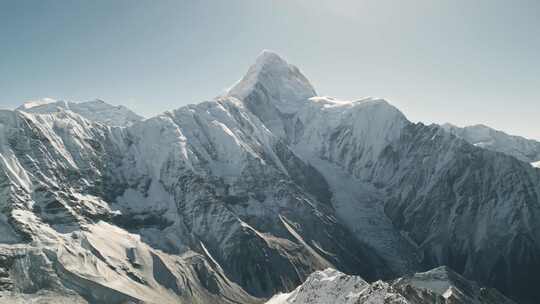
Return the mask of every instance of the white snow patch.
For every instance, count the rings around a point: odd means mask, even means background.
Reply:
[[[450,287],[441,295],[445,298],[448,299],[453,294],[452,287]]]

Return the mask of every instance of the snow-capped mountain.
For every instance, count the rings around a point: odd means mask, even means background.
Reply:
[[[89,120],[98,122],[113,126],[129,126],[144,119],[143,118],[129,109],[123,106],[114,106],[98,99],[79,103],[75,102],[57,101],[50,98],[45,98],[41,100],[27,102],[17,108],[17,110],[31,113],[48,114],[60,111],[71,111],[80,115]]]
[[[358,276],[348,275],[333,269],[318,271],[309,276],[304,283],[291,292],[278,294],[271,298],[266,304],[325,304],[329,303],[340,304],[441,304],[449,303],[456,304],[485,304],[498,303],[513,304],[513,301],[505,297],[495,289],[481,287],[477,284],[464,278],[446,267],[443,266],[423,273],[418,273],[386,282],[380,280],[372,283],[367,282]]]
[[[540,171],[516,158],[477,147],[439,127],[412,123],[386,100],[366,98],[349,102],[318,96],[304,74],[273,52],[262,52],[246,75],[223,96],[141,120],[97,101],[86,105],[59,102],[30,104],[13,111],[0,111],[0,265],[0,296],[24,302],[29,296],[95,303],[147,302],[152,303],[257,303],[279,292],[292,291],[316,270],[332,268],[362,276],[367,281],[391,279],[445,264],[486,286],[495,287],[515,298],[538,300],[537,285],[540,268]]]
[[[442,125],[443,128],[448,131],[476,146],[507,154],[515,157],[520,160],[533,164],[540,162],[540,142],[522,137],[508,134],[505,133],[480,124],[461,128],[447,123]]]

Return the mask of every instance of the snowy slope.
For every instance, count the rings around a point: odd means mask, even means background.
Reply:
[[[351,267],[368,276],[373,276],[375,270],[362,264],[367,259],[374,265],[381,265],[380,261],[348,232],[336,219],[326,200],[329,194],[324,179],[304,162],[298,158],[251,113],[235,98],[223,98],[218,100],[190,106],[147,120],[129,129],[127,135],[131,144],[123,154],[124,158],[117,168],[110,168],[117,173],[112,184],[126,189],[119,193],[114,207],[120,209],[126,220],[140,217],[141,223],[135,228],[154,245],[165,250],[182,251],[201,241],[233,279],[255,295],[268,296],[284,288],[292,288],[314,270],[331,266],[346,268]],[[158,222],[164,237],[155,238],[155,225],[144,224],[151,219]],[[336,234],[340,235],[340,239],[332,238]],[[378,271],[385,272],[382,265]],[[134,176],[144,177],[137,180]]]
[[[68,110],[78,114],[89,120],[106,124],[112,126],[129,126],[144,119],[129,109],[123,106],[113,106],[99,99],[78,103],[74,102],[58,101],[48,98],[43,99],[44,100],[30,101],[25,103],[16,109],[18,110],[31,113],[36,113],[45,114]]]
[[[312,103],[295,116],[295,129],[288,134],[294,151],[321,172],[329,184],[333,193],[332,202],[337,214],[362,242],[366,242],[376,250],[395,273],[402,273],[416,269],[419,258],[407,239],[395,228],[384,212],[384,206],[380,203],[385,195],[371,184],[364,182],[368,177],[364,175],[365,169],[376,161],[384,148],[399,137],[402,129],[409,123],[401,112],[384,100],[369,98],[353,101],[340,101],[326,97],[311,98]]]

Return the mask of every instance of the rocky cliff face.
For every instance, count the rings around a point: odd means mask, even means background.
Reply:
[[[211,101],[187,106],[147,119],[129,119],[124,110],[101,120],[94,114],[109,107],[102,104],[86,112],[72,104],[38,104],[0,113],[0,224],[2,295],[23,302],[29,294],[46,299],[57,296],[60,300],[99,303],[147,302],[228,303],[255,303],[278,292],[293,290],[315,271],[330,267],[357,274],[367,280],[388,279],[445,264],[465,275],[513,296],[535,299],[537,280],[524,269],[539,270],[539,171],[516,158],[477,147],[438,127],[410,123],[400,111],[384,100],[368,98],[355,101],[341,101],[319,96],[299,70],[272,52],[263,52],[245,76],[228,93]],[[381,284],[376,290],[392,288],[397,298],[405,296],[400,287]]]

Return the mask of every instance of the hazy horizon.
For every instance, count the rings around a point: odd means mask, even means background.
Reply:
[[[122,104],[147,117],[188,104],[207,100],[219,95],[241,78],[263,49],[273,50],[300,69],[312,83],[319,94],[348,100],[369,96],[383,97],[397,107],[411,120],[427,123],[451,123],[459,126],[482,124],[513,134],[540,140],[540,80],[538,76],[540,68],[540,1],[521,1],[512,4],[505,1],[411,1],[407,2],[366,0],[362,1],[255,1],[239,0],[215,3],[207,1],[122,1],[64,2],[46,1],[7,1],[0,3],[0,108],[14,108],[26,101],[48,97],[58,99],[80,101],[102,99],[112,104]]]

